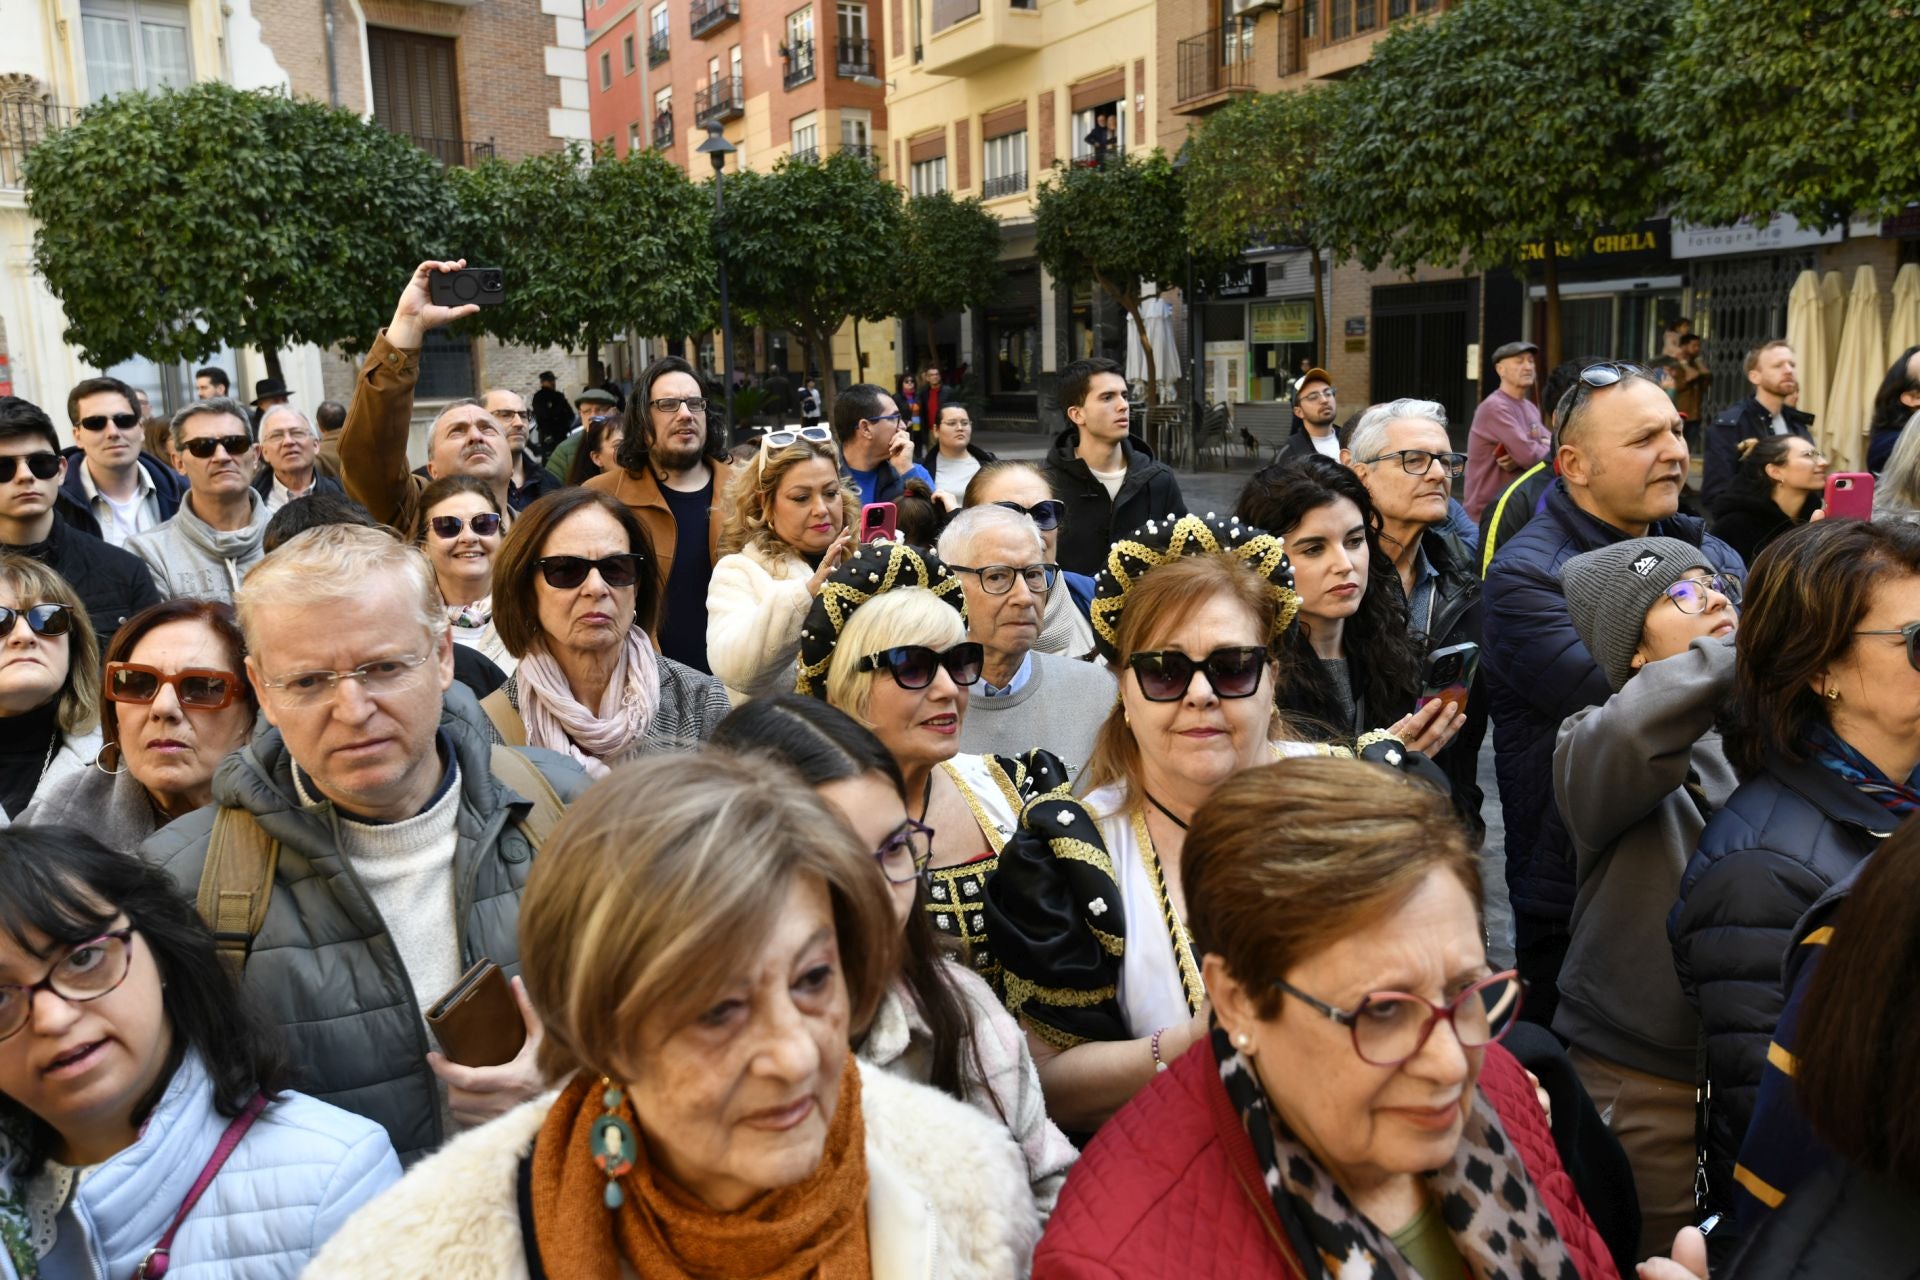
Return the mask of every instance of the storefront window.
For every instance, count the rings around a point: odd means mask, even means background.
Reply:
[[[1284,399],[1303,359],[1312,359],[1313,309],[1310,298],[1284,301],[1252,304],[1247,308],[1250,367],[1248,373],[1249,400]]]
[[[1034,390],[1034,379],[1038,366],[1039,331],[1036,318],[1031,316],[998,315],[989,318],[988,333],[992,364],[989,373],[988,387],[991,394],[1031,394]]]

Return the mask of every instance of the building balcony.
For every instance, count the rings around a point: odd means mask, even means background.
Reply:
[[[670,115],[666,115],[656,120],[652,130],[652,145],[655,149],[664,151],[672,146],[674,139],[674,126]]]
[[[933,0],[931,33],[925,40],[922,67],[931,75],[966,76],[1039,49],[1042,44],[1042,24],[1036,0]]]
[[[670,55],[670,47],[669,32],[659,31],[651,34],[648,41],[648,66],[652,67],[666,61]]]
[[[790,90],[815,79],[816,74],[814,41],[801,39],[782,47],[785,64],[783,79],[784,88]]]
[[[1028,173],[1024,170],[985,178],[982,188],[982,200],[991,200],[1024,192],[1028,186]]]
[[[690,12],[690,32],[693,37],[700,38],[740,18],[740,0],[692,0]]]
[[[836,41],[836,75],[841,78],[875,75],[872,42],[864,39],[856,40],[841,38]]]
[[[493,140],[479,141],[427,137],[409,134],[401,134],[445,166],[458,167],[472,167],[496,156],[496,148]]]
[[[1211,109],[1236,94],[1253,92],[1253,54],[1255,22],[1248,17],[1179,41],[1176,48],[1177,75],[1174,113],[1191,114]]]
[[[743,78],[739,76],[724,77],[714,85],[697,91],[694,100],[696,122],[703,127],[712,123],[722,122],[740,117],[744,112]]]
[[[859,144],[843,143],[839,149],[843,153],[857,157],[876,169],[880,166],[881,160],[878,150],[869,144]],[[822,154],[818,145],[793,150],[790,154],[791,160],[798,163],[816,163],[821,160]]]
[[[24,188],[24,161],[26,155],[40,140],[78,119],[79,109],[40,101],[0,101],[0,190],[20,190]]]

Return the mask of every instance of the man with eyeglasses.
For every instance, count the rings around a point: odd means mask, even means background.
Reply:
[[[214,778],[213,803],[155,834],[140,851],[191,896],[198,892],[210,849],[224,830],[254,831],[279,845],[265,915],[248,946],[242,983],[265,1017],[282,1028],[303,1090],[385,1125],[403,1161],[410,1163],[439,1147],[455,1128],[487,1120],[547,1087],[535,1062],[540,1033],[515,979],[515,993],[529,1034],[519,1055],[498,1067],[463,1067],[444,1058],[424,1020],[425,1011],[475,963],[486,959],[518,975],[517,911],[541,834],[535,824],[585,790],[581,769],[552,752],[494,747],[480,706],[453,678],[453,641],[426,557],[382,530],[335,525],[309,530],[276,551],[251,577],[235,603],[249,649],[246,667],[268,726]]]
[[[1704,521],[1678,513],[1689,460],[1682,418],[1669,396],[1638,366],[1599,362],[1582,369],[1556,408],[1555,460],[1559,471],[1531,520],[1500,547],[1485,578],[1483,664],[1494,728],[1495,757],[1506,832],[1506,876],[1515,922],[1517,965],[1530,983],[1528,1018],[1550,1024],[1558,1002],[1556,981],[1568,944],[1575,889],[1572,845],[1552,795],[1552,758],[1559,727],[1574,712],[1608,700],[1608,679],[1574,628],[1559,572],[1567,559],[1632,538],[1669,537],[1698,549],[1715,573],[1745,576],[1740,555],[1705,531]]]
[[[434,273],[463,269],[465,260],[422,262],[403,289],[388,327],[379,333],[360,368],[341,441],[342,478],[346,492],[377,520],[395,529],[410,530],[416,525],[419,495],[433,479],[455,474],[470,475],[490,486],[501,509],[510,509],[509,490],[512,462],[504,428],[478,399],[457,399],[442,409],[430,428],[425,476],[417,474],[408,466],[407,452],[422,344],[428,332],[475,313],[477,304],[445,307],[432,303],[428,283]]]
[[[319,458],[320,430],[297,409],[287,404],[267,408],[260,421],[259,453],[263,464],[252,485],[265,504],[269,516],[290,501],[316,493],[345,494],[339,482],[322,472]]]
[[[646,368],[637,381],[628,426],[617,455],[618,466],[587,481],[586,487],[608,494],[627,507],[648,531],[657,563],[651,571],[663,574],[664,613],[656,638],[665,657],[710,674],[706,645],[708,588],[713,568],[720,558],[719,543],[725,500],[735,470],[710,423],[708,402],[693,366],[678,356],[664,356]]]
[[[1478,523],[1485,508],[1516,475],[1527,470],[1548,456],[1551,439],[1540,410],[1530,397],[1537,378],[1536,359],[1538,348],[1530,342],[1512,341],[1495,349],[1491,362],[1500,382],[1475,410],[1469,433],[1464,505],[1470,518]]]
[[[1472,548],[1448,524],[1452,483],[1466,460],[1453,450],[1444,407],[1435,401],[1406,398],[1369,407],[1353,425],[1348,443],[1348,464],[1366,488],[1381,521],[1381,543],[1392,559],[1409,610],[1411,631],[1424,639],[1427,654],[1465,643],[1482,644],[1481,586]],[[1484,834],[1477,760],[1487,724],[1485,685],[1477,680],[1468,695],[1466,724],[1434,760],[1451,781],[1455,805],[1476,838]]]
[[[1281,461],[1318,454],[1339,462],[1341,448],[1335,421],[1337,410],[1337,393],[1329,374],[1320,367],[1309,367],[1302,375],[1294,395],[1292,413],[1298,425],[1281,451]]]
[[[186,485],[175,471],[144,452],[145,436],[134,389],[116,377],[96,377],[79,382],[69,393],[67,407],[76,447],[64,450],[70,464],[61,488],[70,500],[90,515],[93,523],[86,529],[116,547],[123,547],[134,535],[159,526],[176,513]]]
[[[863,504],[897,501],[910,477],[919,479],[933,491],[932,477],[913,460],[914,445],[894,398],[881,387],[871,384],[854,384],[836,395],[832,412],[833,429],[840,446],[843,472],[857,485]]]
[[[131,615],[163,600],[145,564],[133,554],[105,542],[86,528],[92,518],[62,490],[62,482],[73,462],[61,455],[54,422],[39,407],[17,396],[0,397],[0,550],[40,561],[70,583],[88,612],[102,650],[120,625]]]
[[[1090,756],[1101,723],[1100,712],[1114,703],[1116,681],[1104,665],[1082,662],[1035,649],[1049,592],[1064,589],[1057,564],[1046,563],[1043,536],[1031,517],[995,502],[960,510],[942,533],[938,549],[942,560],[960,577],[965,597],[969,639],[983,645],[982,679],[969,688],[959,750],[970,753],[1018,755],[1039,746],[1056,754],[1076,773]]]
[[[251,483],[258,460],[249,432],[246,407],[233,399],[217,398],[189,403],[175,414],[170,426],[170,440],[188,475],[189,492],[172,520],[131,540],[127,547],[147,563],[162,594],[231,601],[247,572],[263,557],[262,542],[271,510]]]
[[[533,501],[562,486],[525,450],[529,436],[530,422],[524,400],[510,389],[497,387],[482,393],[481,404],[501,425],[505,433],[511,461],[508,490],[508,505],[512,511],[522,510]]]

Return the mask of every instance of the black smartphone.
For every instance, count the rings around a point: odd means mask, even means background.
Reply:
[[[435,272],[430,277],[430,299],[435,305],[451,307],[472,304],[484,306],[501,304],[505,299],[504,273],[500,268],[470,267],[450,272]]]

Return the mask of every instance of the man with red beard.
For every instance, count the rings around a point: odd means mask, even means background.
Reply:
[[[734,470],[709,423],[705,393],[690,363],[678,357],[666,356],[653,362],[638,378],[628,416],[629,427],[617,454],[619,466],[587,481],[585,486],[608,494],[625,505],[648,530],[657,561],[652,571],[663,574],[664,615],[657,634],[660,650],[669,658],[708,673],[706,648],[708,583],[717,559],[723,499]]]

